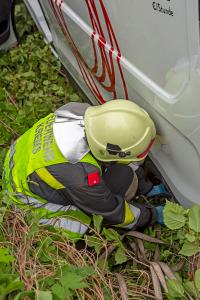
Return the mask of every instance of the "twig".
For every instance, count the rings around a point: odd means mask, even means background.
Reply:
[[[0,123],[2,123],[5,128],[13,134],[17,136],[18,138],[19,134],[8,125],[3,121],[0,119]]]
[[[136,239],[139,250],[139,251],[138,255],[139,254],[138,258],[140,259],[140,258],[145,262],[149,263],[148,259],[147,259],[145,250],[143,242],[141,239]]]
[[[186,290],[185,292],[189,300],[196,300],[190,295],[189,294]]]
[[[125,250],[126,253],[138,264],[145,266],[147,268],[149,268],[149,264],[146,263],[135,258],[136,257],[132,255],[131,252],[132,251],[129,251]],[[134,252],[133,254],[135,254]]]
[[[150,270],[152,278],[152,281],[155,293],[155,296],[157,300],[163,300],[161,288],[159,280],[156,273],[155,272],[152,266],[150,266]]]
[[[129,244],[131,248],[136,255],[137,252],[137,246],[135,242],[129,242]]]
[[[2,148],[6,148],[10,145],[6,143],[2,143],[4,144],[0,144],[0,147]]]
[[[178,272],[179,271],[184,267],[185,263],[185,259],[181,259],[176,265],[172,266],[171,265],[171,270],[174,272]]]
[[[10,95],[6,89],[5,87],[4,90],[10,101],[15,107],[18,112],[19,110],[19,108],[14,100]]]
[[[160,249],[158,244],[157,243],[154,255],[154,261],[159,261],[160,259]],[[159,231],[158,229],[156,232],[156,238],[160,239],[161,233],[160,229]]]
[[[126,236],[132,236],[136,238],[137,238],[150,242],[158,244],[165,244],[166,246],[166,243],[159,239],[151,237],[147,235],[140,232],[134,231],[130,231],[126,233],[121,236],[122,238],[122,239]]]
[[[114,250],[115,250],[116,246],[111,245],[107,248],[106,249],[99,257],[100,261],[102,259],[108,260],[106,259],[111,255]]]
[[[162,270],[158,263],[154,262],[151,262],[151,266],[152,265],[154,270],[156,273],[161,284],[161,285],[166,293],[168,293],[168,290],[164,275],[163,274]]]
[[[158,299],[154,296],[140,292],[139,292],[135,290],[134,289],[134,293],[141,296],[148,297],[148,299],[161,300],[159,299]],[[131,294],[130,296],[132,296]]]
[[[121,296],[122,300],[129,300],[127,287],[126,284],[126,283],[122,275],[117,273],[116,275],[119,285],[121,293]]]
[[[159,264],[162,270],[169,279],[176,280],[176,278],[174,274],[168,265],[162,262],[159,262]]]

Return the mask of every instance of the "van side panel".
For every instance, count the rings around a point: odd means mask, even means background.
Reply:
[[[199,177],[200,173],[200,106],[199,97],[200,91],[199,28],[198,0],[158,0],[154,1],[138,0],[106,0],[72,0],[57,1],[51,0],[40,0],[51,30],[54,45],[63,63],[86,93],[93,103],[102,103],[114,98],[132,99],[147,110],[152,115],[157,127],[158,137],[150,155],[179,201],[188,207],[193,203],[199,203],[200,185]]]

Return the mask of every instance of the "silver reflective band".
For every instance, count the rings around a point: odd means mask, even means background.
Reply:
[[[129,205],[128,203],[129,207],[133,213],[135,218],[133,222],[132,223],[125,226],[122,228],[128,229],[132,229],[135,224],[137,223],[140,216],[141,211],[140,210],[140,209],[130,204]]]
[[[58,217],[56,218],[46,219],[42,219],[40,220],[40,224],[45,225],[52,225],[52,226],[65,229],[71,232],[82,234],[85,234],[88,229],[89,226],[85,226],[87,225],[80,223],[82,222],[75,221],[65,218]]]
[[[72,109],[70,112],[70,105],[65,105],[55,112],[56,117],[55,118],[55,122],[53,125],[53,132],[57,145],[59,149],[63,155],[69,162],[73,164],[79,162],[90,150],[85,136],[84,115],[75,114]],[[79,112],[80,114],[83,112]]]
[[[40,224],[45,225],[51,225],[55,227],[62,228],[72,232],[77,233],[83,234],[87,231],[89,226],[82,223],[81,222],[69,219],[67,216],[65,217],[58,216],[53,218],[47,219],[42,219],[40,220]],[[18,198],[24,203],[34,207],[35,208],[42,208],[52,212],[65,211],[71,210],[76,211],[80,211],[78,208],[72,205],[64,206],[58,204],[50,203],[42,203],[40,202],[36,199],[32,197],[21,194],[18,194]]]
[[[16,189],[16,187],[14,182],[12,173],[14,166],[14,162],[13,158],[15,153],[15,149],[16,141],[11,145],[10,150],[9,165],[9,170],[10,168],[9,173],[10,183],[13,190],[14,192]]]

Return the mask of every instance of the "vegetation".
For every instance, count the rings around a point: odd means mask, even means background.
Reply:
[[[38,217],[29,207],[22,211],[10,205],[9,195],[1,194],[0,219],[0,300],[11,299],[17,300],[24,299],[51,300],[80,299],[123,300],[164,299],[200,299],[200,206],[195,206],[190,209],[185,209],[177,204],[167,201],[164,214],[165,226],[156,226],[147,228],[144,233],[132,231],[128,232],[102,226],[102,217],[94,216],[93,225],[83,239],[76,242],[68,239],[64,231],[48,226],[38,225]],[[1,173],[3,159],[8,148],[13,141],[30,127],[39,119],[68,101],[81,101],[81,97],[77,93],[67,79],[58,60],[52,55],[50,49],[43,41],[27,14],[23,5],[17,5],[16,12],[18,19],[18,30],[23,37],[19,46],[0,56],[0,153]],[[144,197],[139,201],[148,201]]]
[[[22,37],[19,45],[6,53],[0,53],[0,174],[2,170],[3,159],[10,143],[32,126],[36,121],[53,111],[60,106],[70,101],[82,101],[78,94],[70,83],[62,70],[60,62],[54,56],[48,46],[44,42],[41,35],[38,32],[23,5],[16,5],[17,24],[17,28],[20,36]]]

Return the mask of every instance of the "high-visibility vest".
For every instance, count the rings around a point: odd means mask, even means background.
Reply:
[[[11,147],[7,153],[4,165],[4,179],[3,188],[9,192],[11,198],[19,205],[23,205],[21,198],[21,194],[32,197],[43,203],[47,203],[47,200],[43,199],[37,195],[32,193],[28,186],[29,175],[34,172],[46,183],[54,189],[60,189],[65,187],[60,182],[49,173],[46,167],[57,164],[68,162],[66,158],[63,156],[58,147],[55,140],[52,129],[55,117],[54,113],[49,115],[39,121],[19,138]],[[59,215],[72,216],[84,224],[89,224],[91,218],[81,211],[74,211],[60,212],[55,216]],[[89,152],[79,161],[91,164],[99,168],[101,174],[101,169],[97,162],[91,154]],[[52,213],[47,214],[47,212],[42,209],[36,209],[41,212],[41,217],[49,218],[52,217]]]

